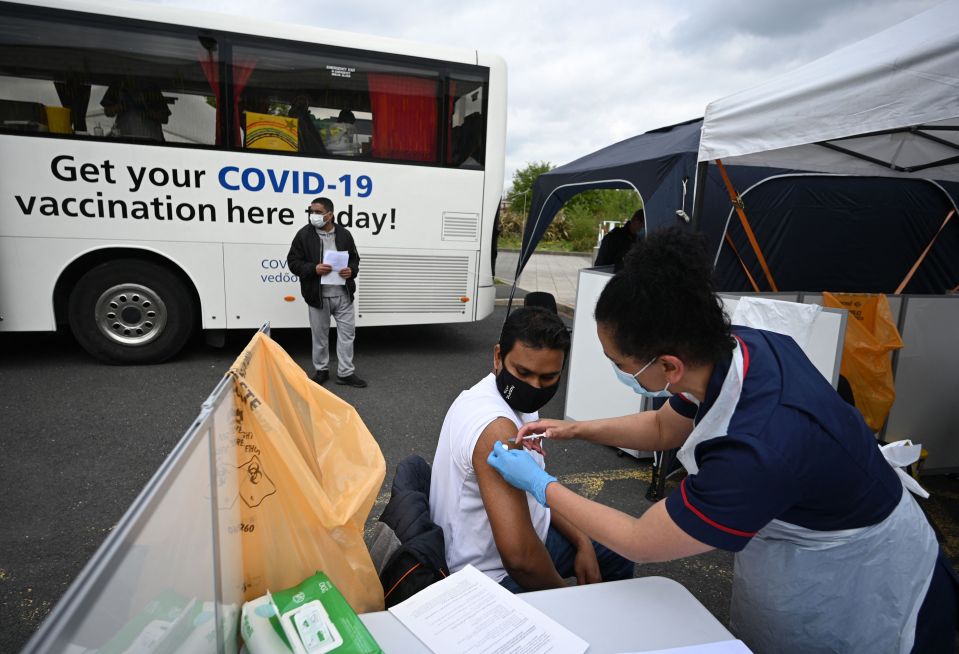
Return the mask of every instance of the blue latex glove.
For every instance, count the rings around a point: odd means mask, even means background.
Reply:
[[[548,484],[558,480],[544,471],[525,449],[509,450],[502,443],[496,442],[493,447],[491,452],[487,459],[487,463],[501,474],[505,481],[516,488],[531,493],[541,505],[548,507],[545,494]]]

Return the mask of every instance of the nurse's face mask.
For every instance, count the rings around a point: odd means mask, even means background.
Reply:
[[[673,394],[668,391],[669,384],[668,380],[664,389],[657,391],[649,390],[642,386],[637,377],[654,363],[658,357],[653,357],[649,362],[638,371],[631,375],[623,371],[612,360],[610,362],[616,375],[620,382],[631,388],[636,393],[650,398],[665,397],[669,397]]]

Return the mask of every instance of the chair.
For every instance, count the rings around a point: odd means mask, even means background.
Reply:
[[[554,297],[551,293],[539,291],[527,293],[524,299],[524,307],[541,307],[550,311],[558,314],[557,304]]]

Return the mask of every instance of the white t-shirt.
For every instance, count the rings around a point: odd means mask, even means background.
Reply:
[[[507,575],[495,543],[472,463],[473,451],[480,436],[487,426],[500,416],[509,419],[519,428],[523,424],[538,419],[538,413],[526,414],[514,412],[499,394],[492,372],[471,388],[462,392],[450,407],[444,421],[432,467],[430,494],[430,512],[432,521],[442,528],[444,534],[446,561],[452,573],[470,564],[498,583]],[[540,539],[545,542],[550,522],[550,510],[540,505],[530,494],[526,495],[534,530]],[[545,468],[542,456],[534,452],[530,452],[539,465]]]

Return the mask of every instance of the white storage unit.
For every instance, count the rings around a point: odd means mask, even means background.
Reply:
[[[596,303],[603,289],[613,275],[607,269],[587,268],[580,271],[578,281],[564,415],[569,420],[588,420],[620,416],[650,408],[650,401],[638,395],[618,381],[603,351],[596,332],[596,324],[593,315]],[[638,458],[650,458],[654,453],[628,449],[622,450]]]

